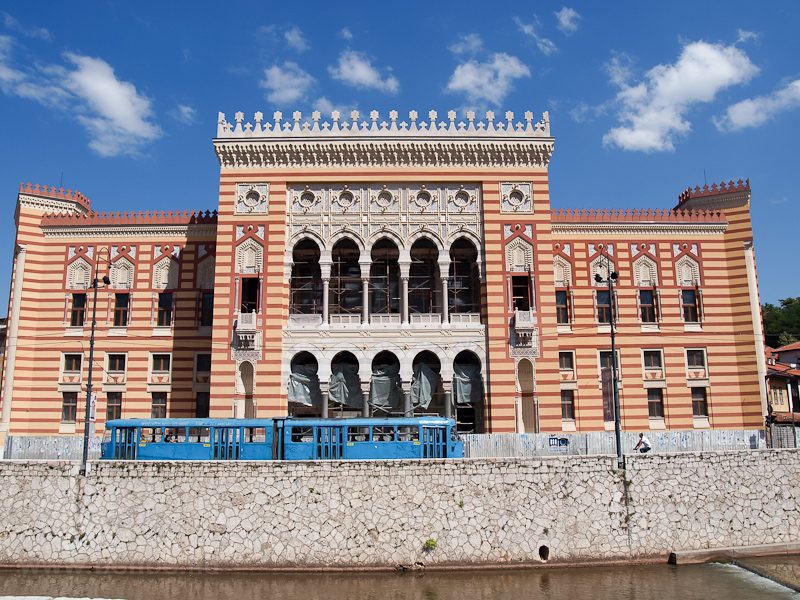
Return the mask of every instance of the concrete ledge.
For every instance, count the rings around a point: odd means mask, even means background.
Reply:
[[[675,565],[682,564],[695,564],[716,561],[733,561],[740,558],[763,556],[776,556],[800,554],[800,542],[789,542],[785,543],[768,544],[749,546],[679,551],[670,553],[668,562]]]

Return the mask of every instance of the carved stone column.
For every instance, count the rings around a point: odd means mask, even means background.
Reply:
[[[362,297],[363,301],[362,312],[362,326],[367,327],[369,324],[369,283],[370,281],[368,277],[362,279]]]
[[[408,293],[408,289],[409,277],[401,277],[402,291],[401,303],[402,311],[402,327],[409,327],[409,312]]]
[[[329,326],[329,288],[330,278],[325,278],[321,281],[323,281],[322,313],[322,326],[326,328]]]
[[[453,418],[454,411],[453,410],[452,395],[452,391],[450,386],[443,386],[444,392],[444,417],[449,419]]]
[[[449,309],[448,286],[448,278],[443,276],[440,280],[442,293],[442,327],[449,327]]]
[[[413,411],[411,397],[410,382],[404,382],[402,387],[403,397],[403,409],[404,417],[413,417]]]

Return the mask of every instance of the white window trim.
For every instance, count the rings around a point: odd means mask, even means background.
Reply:
[[[104,359],[104,379],[102,387],[102,392],[125,392],[127,385],[127,371],[129,367],[129,356],[127,351],[115,351],[111,352],[106,352]],[[122,382],[111,382],[107,380],[110,374],[109,365],[109,359],[111,355],[125,355],[125,369]]]
[[[611,352],[610,348],[606,349],[597,349],[596,352],[597,376],[598,380],[598,389],[602,390],[601,355],[602,352]],[[618,347],[615,351],[616,357],[617,375],[618,389],[622,389],[623,385],[623,381],[621,365],[620,349]]]
[[[663,348],[641,348],[641,360],[643,380],[643,386],[645,389],[650,388],[666,388],[666,373],[664,356],[664,352]],[[658,352],[660,355],[661,368],[651,367],[647,367],[645,361],[645,352]],[[648,374],[653,372],[661,372],[661,377],[648,377]]]
[[[157,392],[172,392],[173,353],[169,351],[150,351],[148,358],[148,376],[146,390],[148,393]],[[168,355],[170,360],[169,372],[167,373],[168,377],[168,382],[154,382],[153,379],[156,373],[161,374],[165,372],[156,372],[153,368],[153,360],[155,355]]]
[[[687,387],[710,387],[710,376],[708,359],[707,348],[703,347],[687,347],[684,351],[685,374],[687,385]],[[694,378],[690,376],[690,368],[688,364],[688,352],[697,350],[702,351],[703,354],[705,377]],[[694,368],[692,370],[698,370],[700,369]]]
[[[559,350],[559,381],[562,389],[577,389],[577,381],[576,354],[574,350]],[[563,353],[569,353],[572,357],[572,369],[562,369],[560,366],[560,355]],[[561,376],[568,373],[571,377],[565,379]]]
[[[81,392],[83,379],[84,361],[83,353],[75,351],[65,351],[61,353],[59,376],[58,381],[58,392]],[[81,356],[81,368],[79,372],[71,371],[66,371],[65,365],[66,355],[77,355]],[[78,373],[78,382],[68,382],[64,381],[66,373]]]

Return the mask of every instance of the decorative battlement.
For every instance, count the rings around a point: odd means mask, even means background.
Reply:
[[[90,200],[79,192],[74,192],[70,189],[64,190],[63,187],[57,189],[53,186],[49,187],[37,184],[33,185],[30,182],[26,184],[20,181],[20,186],[19,193],[35,196],[72,201],[77,203],[89,211],[90,207]]]
[[[138,212],[104,212],[100,213],[94,212],[78,214],[49,214],[42,216],[41,227],[56,226],[68,226],[72,225],[85,226],[146,225],[170,225],[217,224],[217,210],[213,211],[184,211]]]
[[[486,112],[486,122],[475,122],[475,112],[467,112],[467,121],[456,122],[456,112],[451,110],[446,121],[439,122],[436,110],[428,112],[428,121],[420,120],[416,110],[409,113],[410,124],[405,121],[398,123],[398,111],[389,112],[390,122],[380,121],[379,111],[370,111],[370,121],[361,121],[359,111],[350,112],[350,121],[342,120],[338,110],[331,114],[332,122],[320,122],[320,111],[313,112],[311,122],[303,120],[300,111],[294,112],[292,122],[282,123],[283,115],[278,110],[273,114],[274,123],[264,122],[263,113],[255,113],[255,125],[244,122],[244,113],[236,112],[234,125],[226,121],[224,113],[219,113],[217,137],[213,140],[221,168],[252,169],[278,168],[282,169],[401,168],[484,168],[488,167],[511,168],[547,167],[552,154],[554,141],[550,134],[549,114],[544,112],[541,121],[534,123],[531,111],[524,113],[525,122],[514,123],[514,112],[505,112],[505,121],[495,122],[494,112]]]
[[[582,222],[623,223],[629,222],[646,223],[664,222],[681,223],[727,223],[726,217],[721,211],[663,210],[613,210],[592,210],[551,209],[551,221],[565,223]]]
[[[710,188],[706,184],[702,189],[698,186],[693,189],[689,188],[679,195],[679,205],[692,198],[711,196],[721,194],[725,194],[750,190],[749,178],[743,182],[740,178],[736,184],[731,180],[727,186],[724,181],[718,185],[713,183]]]
[[[218,115],[217,139],[240,138],[363,137],[443,137],[464,136],[471,137],[546,138],[550,137],[549,113],[544,111],[541,122],[533,123],[533,114],[530,110],[524,113],[525,123],[520,122],[514,123],[514,113],[510,111],[505,112],[505,122],[501,121],[495,124],[495,114],[491,110],[485,113],[486,122],[475,123],[475,112],[471,111],[466,112],[467,122],[461,121],[456,124],[457,112],[452,110],[447,113],[448,122],[437,122],[438,112],[431,109],[428,114],[429,121],[420,120],[417,111],[409,111],[410,124],[404,121],[397,123],[398,111],[389,111],[390,124],[383,120],[379,125],[379,111],[370,111],[370,122],[360,120],[360,112],[354,109],[350,114],[351,121],[342,120],[339,110],[331,113],[331,123],[326,121],[320,124],[321,113],[315,110],[311,116],[312,122],[302,121],[301,111],[295,111],[292,115],[293,122],[283,122],[283,115],[279,110],[273,113],[274,124],[264,121],[263,112],[257,112],[254,116],[255,125],[248,122],[243,125],[244,115],[241,111],[235,114],[236,125],[227,122],[224,112]]]

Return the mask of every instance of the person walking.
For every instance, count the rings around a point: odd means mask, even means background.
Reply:
[[[634,448],[634,450],[639,450],[640,453],[646,453],[651,449],[651,445],[648,438],[642,433],[639,434],[640,439]]]

